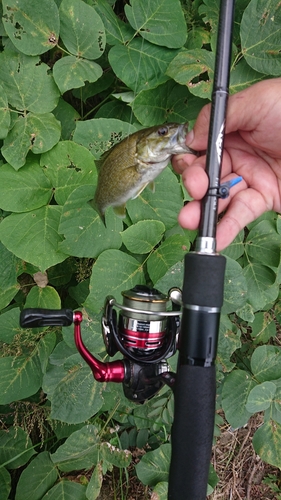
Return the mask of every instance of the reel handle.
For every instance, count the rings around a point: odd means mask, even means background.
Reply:
[[[20,326],[23,328],[29,328],[53,326],[70,326],[73,322],[73,311],[69,309],[59,309],[61,310],[38,308],[27,308],[22,310],[20,316]]]

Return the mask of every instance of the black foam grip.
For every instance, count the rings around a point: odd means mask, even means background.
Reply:
[[[184,304],[209,307],[216,307],[221,308],[223,301],[223,290],[225,266],[226,260],[224,256],[216,254],[187,253],[185,257],[185,268],[183,292],[182,299]]]
[[[24,328],[29,328],[49,326],[68,326],[72,324],[73,320],[73,311],[69,309],[64,309],[58,310],[39,308],[28,308],[21,311],[20,318],[20,326]]]
[[[181,365],[178,369],[175,391],[175,415],[172,430],[172,453],[169,478],[168,500],[205,500],[207,488],[211,454],[214,425],[216,389],[216,375],[215,366],[207,367],[187,365]]]

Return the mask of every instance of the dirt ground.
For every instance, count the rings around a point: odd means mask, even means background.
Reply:
[[[261,461],[260,457],[256,455],[252,446],[252,437],[255,431],[262,422],[256,414],[243,429],[233,431],[227,423],[221,430],[221,433],[213,450],[213,455],[212,462],[217,473],[220,479],[214,492],[208,498],[208,500],[281,500],[281,483],[279,493],[273,491],[274,486],[277,490],[276,482],[272,481],[273,487],[263,482],[265,478],[271,475],[280,479],[280,471],[276,468],[270,466]],[[120,471],[115,470],[114,474],[107,475],[104,481],[101,493],[97,500],[154,500],[153,494],[149,488],[142,485],[138,480],[134,473],[134,468],[132,467],[127,476],[120,476]]]

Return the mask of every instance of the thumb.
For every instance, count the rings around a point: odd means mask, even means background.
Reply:
[[[211,104],[206,104],[201,110],[197,118],[194,126],[192,130],[188,132],[186,138],[186,142],[187,146],[191,147],[195,150],[200,151],[206,150],[208,141],[209,124],[210,120]]]

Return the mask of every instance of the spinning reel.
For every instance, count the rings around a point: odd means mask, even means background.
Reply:
[[[82,341],[81,331],[82,313],[69,310],[26,309],[21,312],[20,321],[21,326],[25,328],[56,325],[68,326],[74,322],[74,336],[76,347],[81,355],[90,367],[96,380],[100,382],[108,381],[122,383],[125,396],[130,400],[141,403],[152,397],[166,384],[173,388],[175,380],[175,375],[169,371],[169,366],[166,360],[176,353],[180,324],[180,317],[181,291],[177,288],[172,288],[166,296],[157,290],[143,285],[137,285],[132,289],[122,292],[123,304],[118,304],[112,296],[106,298],[101,324],[103,337],[107,353],[111,358],[118,352],[122,353],[124,359],[104,363],[93,356]],[[170,300],[172,304],[172,311],[167,311],[167,305]],[[119,318],[115,309],[120,309]]]

